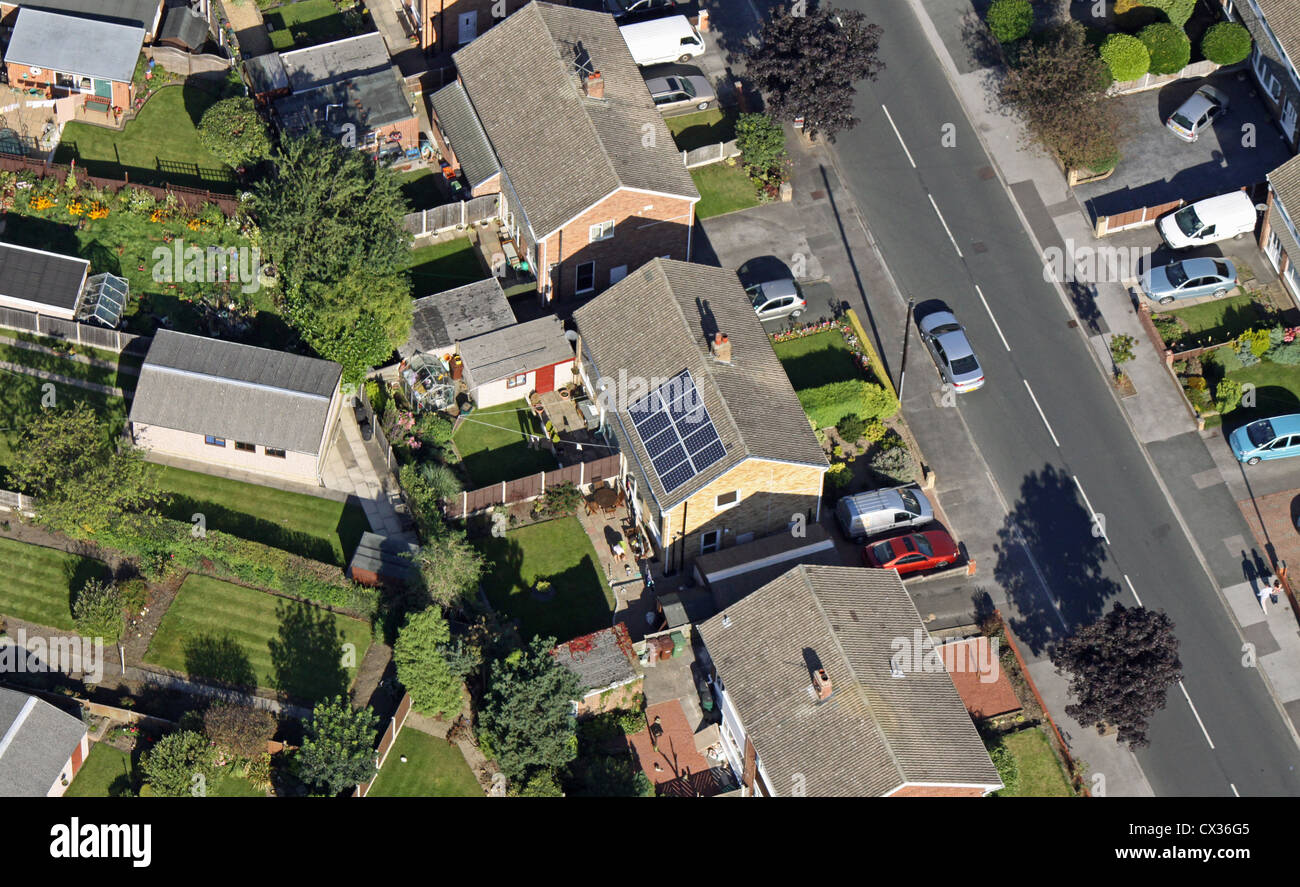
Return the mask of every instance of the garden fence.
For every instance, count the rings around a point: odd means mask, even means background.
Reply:
[[[737,140],[731,140],[701,147],[681,152],[684,164],[688,169],[717,163],[740,155]]]
[[[78,183],[83,186],[88,184],[98,188],[115,192],[126,186],[150,192],[157,200],[165,200],[172,194],[189,209],[197,210],[205,203],[214,203],[228,216],[233,215],[239,206],[238,198],[232,195],[216,193],[206,189],[185,187],[166,183],[160,186],[131,181],[128,173],[121,179],[99,177],[87,174],[83,169],[77,168],[75,172]],[[0,153],[0,169],[14,172],[31,171],[38,179],[56,175],[60,182],[65,181],[68,173],[74,171],[71,165],[50,163],[15,154]],[[185,166],[178,171],[188,174],[198,171],[198,167]]]
[[[376,769],[382,768],[387,756],[405,723],[412,706],[412,701],[408,691],[403,697],[395,713],[383,735],[376,750]],[[357,786],[352,797],[365,797],[374,783],[374,777],[370,781]]]
[[[80,345],[99,348],[120,353],[137,340],[150,338],[141,335],[45,316],[32,312],[0,306],[0,328],[23,331]]]
[[[9,490],[0,490],[0,510],[13,512],[28,516],[34,516],[34,500],[29,496]]]
[[[406,215],[404,221],[405,228],[417,237],[437,234],[459,227],[464,227],[485,221],[499,218],[499,195],[494,194],[434,207]]]
[[[471,491],[462,492],[457,498],[446,501],[445,508],[448,518],[459,518],[493,507],[538,498],[547,490],[570,482],[579,488],[619,476],[621,472],[621,456],[616,453],[610,455],[509,481],[505,481]]]
[[[1171,74],[1159,75],[1149,73],[1136,80],[1113,83],[1106,93],[1109,95],[1124,95],[1159,88],[1180,79],[1198,78],[1207,76],[1221,67],[1217,63],[1207,60],[1202,60],[1188,65],[1179,71]]]
[[[1185,202],[1181,199],[1158,205],[1140,208],[1108,216],[1099,216],[1095,223],[1095,236],[1100,237],[1130,229],[1154,224],[1159,217],[1182,206]]]

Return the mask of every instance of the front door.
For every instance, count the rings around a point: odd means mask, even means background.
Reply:
[[[555,369],[554,365],[551,365],[537,369],[535,380],[535,389],[539,394],[554,391],[554,383]]]
[[[1281,125],[1285,133],[1288,140],[1294,142],[1296,137],[1297,129],[1297,108],[1294,99],[1288,99],[1285,104],[1281,117]]]
[[[458,40],[459,44],[463,45],[470,42],[476,38],[477,34],[477,11],[470,11],[458,15]]]

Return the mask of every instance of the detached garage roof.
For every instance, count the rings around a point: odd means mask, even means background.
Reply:
[[[335,362],[165,330],[157,332],[142,366],[130,413],[129,421],[302,453],[318,455],[333,394],[341,376],[341,366]]]
[[[0,303],[22,309],[39,311],[43,308],[53,308],[62,313],[75,312],[89,269],[89,262],[84,259],[0,242]]]
[[[436,353],[452,350],[459,341],[515,324],[516,318],[498,279],[492,277],[479,281],[414,300],[411,334],[406,344],[398,352],[405,358],[419,352]]]
[[[45,797],[87,732],[82,721],[33,696],[0,687],[0,797]]]
[[[20,8],[9,44],[4,57],[6,63],[94,78],[128,83],[132,80],[145,37],[144,28],[137,26],[107,22],[27,8]]]
[[[471,388],[573,359],[575,355],[573,347],[566,339],[562,321],[553,315],[511,326],[461,341],[459,350],[469,378]]]

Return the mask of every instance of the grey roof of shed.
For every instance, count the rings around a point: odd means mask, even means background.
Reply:
[[[622,186],[698,200],[699,195],[612,16],[604,13],[534,1],[453,54],[462,83],[501,163],[508,174],[535,237],[542,238]],[[587,99],[582,94],[575,61],[580,54],[591,69],[601,72],[605,84],[604,100]],[[644,145],[647,131],[656,136],[651,149]]]
[[[22,7],[40,9],[108,21],[138,25],[147,29],[152,28],[161,6],[161,0],[35,0],[35,2],[21,2]]]
[[[461,83],[457,80],[432,94],[431,100],[437,120],[451,145],[461,169],[471,188],[476,187],[499,173],[500,165],[481,123],[478,118]]]
[[[528,322],[509,326],[460,341],[459,350],[471,388],[575,358],[573,347],[566,339],[562,321],[556,316],[547,316]]]
[[[435,353],[450,350],[457,342],[515,324],[516,317],[497,278],[491,277],[480,281],[417,299],[414,303],[410,338],[398,351],[405,358],[420,352]]]
[[[352,77],[316,88],[294,93],[274,102],[273,106],[283,128],[292,133],[327,124],[337,133],[344,124],[352,124],[358,136],[375,129],[412,118],[415,114],[395,69],[391,67],[382,70]]]
[[[293,91],[309,90],[351,77],[375,73],[393,67],[384,37],[378,32],[370,32],[319,45],[278,53]]]
[[[727,452],[725,457],[668,496],[629,417],[627,408],[630,397],[618,397],[616,416],[625,438],[632,446],[631,462],[649,483],[660,508],[671,508],[750,457],[827,468],[827,461],[786,374],[734,271],[657,257],[573,313],[585,349],[600,377],[615,380],[624,369],[629,379],[668,379],[688,369]],[[717,330],[728,336],[733,348],[731,364],[718,363],[709,355],[708,338]]]
[[[168,7],[158,37],[159,41],[174,41],[190,49],[198,49],[207,42],[209,34],[208,20],[197,11],[185,6]]]
[[[272,350],[161,329],[154,337],[140,371],[130,413],[130,421],[308,454],[318,454],[333,394],[342,374],[338,363]]]
[[[619,624],[558,645],[553,652],[555,659],[578,676],[583,692],[606,688],[614,684],[632,680],[640,674],[627,652],[632,647],[625,625]],[[591,647],[585,650],[588,641]]]
[[[45,797],[86,733],[86,727],[82,721],[33,696],[6,688],[0,688],[0,797]]]
[[[909,669],[901,679],[890,674],[896,638],[928,637],[919,613],[895,571],[801,565],[697,626],[717,673],[776,791],[790,785],[796,773],[804,774],[810,796],[880,796],[909,783],[998,787],[999,777],[949,674],[941,666],[933,671]],[[834,693],[818,704],[811,689],[811,670],[817,662],[828,672]]]
[[[363,533],[356,549],[349,563],[349,577],[353,576],[353,572],[358,569],[372,572],[381,577],[396,580],[404,580],[416,573],[415,563],[410,556],[419,552],[419,545],[397,538],[381,535],[367,531]]]
[[[288,77],[278,53],[267,53],[263,55],[244,59],[244,66],[251,82],[251,89],[254,94],[263,94],[288,89]]]
[[[49,306],[67,311],[74,311],[80,298],[90,264],[86,259],[0,242],[0,296]]]
[[[6,63],[17,64],[82,76],[128,83],[132,80],[145,36],[144,28],[137,25],[123,24],[23,7],[19,11],[4,58]]]

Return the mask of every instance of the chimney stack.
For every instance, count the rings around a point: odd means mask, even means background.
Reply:
[[[819,701],[823,701],[829,698],[833,691],[832,683],[825,668],[818,668],[813,675],[813,686]]]
[[[710,345],[710,350],[715,360],[724,363],[731,363],[732,355],[732,347],[728,337],[720,332],[715,334]]]
[[[589,74],[584,81],[584,90],[587,97],[592,99],[603,100],[605,96],[605,86],[603,78],[599,70]]]

